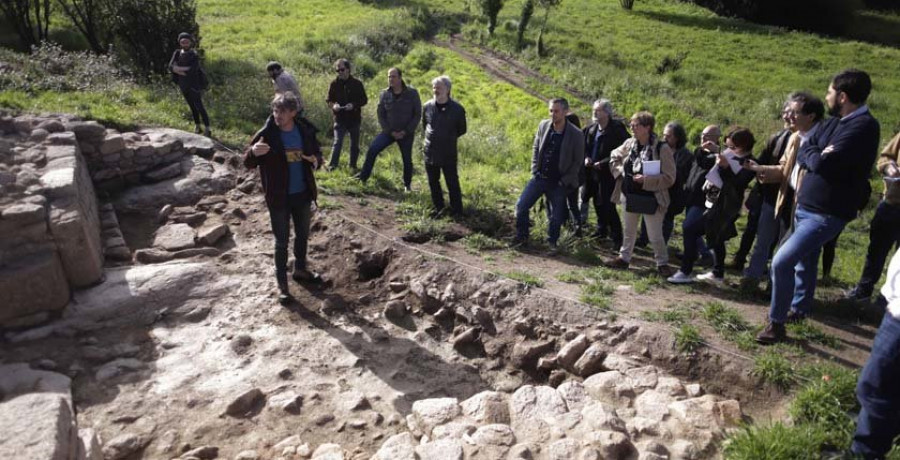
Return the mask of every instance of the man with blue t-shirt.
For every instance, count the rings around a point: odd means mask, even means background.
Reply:
[[[319,168],[323,163],[320,147],[316,137],[316,128],[307,120],[298,116],[300,102],[291,91],[276,95],[272,103],[272,112],[265,125],[254,137],[243,161],[248,168],[259,168],[275,241],[275,263],[280,302],[285,303],[291,299],[287,282],[287,249],[291,220],[294,224],[295,236],[293,252],[295,259],[292,277],[296,282],[315,281],[319,279],[318,275],[308,270],[306,262],[307,247],[312,211],[311,205],[318,198],[313,170]]]

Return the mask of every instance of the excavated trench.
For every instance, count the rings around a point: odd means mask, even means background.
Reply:
[[[721,439],[743,421],[771,414],[782,396],[759,386],[748,374],[749,362],[705,347],[689,355],[677,351],[672,333],[664,327],[609,314],[440,257],[381,235],[399,231],[385,211],[333,196],[336,205],[315,213],[310,240],[310,266],[321,273],[324,281],[313,285],[291,284],[295,301],[285,307],[276,303],[272,256],[273,244],[266,208],[253,174],[235,168],[236,158],[221,150],[216,161],[180,160],[213,171],[185,188],[191,171],[153,184],[131,184],[101,195],[101,209],[111,209],[132,258],[107,257],[102,283],[75,292],[64,311],[39,324],[6,328],[0,355],[4,367],[18,363],[15,386],[3,377],[1,409],[35,391],[22,388],[51,375],[62,377],[53,391],[70,394],[71,426],[80,435],[55,448],[75,453],[65,458],[266,458],[490,459],[717,458]],[[209,187],[212,176],[229,180],[234,188]],[[174,196],[187,188],[197,194],[187,201]]]

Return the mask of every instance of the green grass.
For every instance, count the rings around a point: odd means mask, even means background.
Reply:
[[[607,310],[611,308],[611,304],[615,289],[607,283],[601,280],[593,280],[582,286],[580,300],[587,304],[602,310]]]
[[[648,321],[666,323],[678,326],[689,324],[695,315],[695,306],[692,304],[677,303],[668,305],[663,310],[647,311],[641,312],[641,318]]]
[[[556,278],[560,281],[569,284],[580,284],[585,282],[585,279],[580,270],[571,270],[558,274]]]
[[[819,327],[810,321],[800,321],[802,322],[788,324],[787,327],[788,334],[792,337],[812,343],[819,344],[832,349],[839,349],[843,348],[841,341],[835,336],[826,333]]]
[[[676,347],[683,353],[692,353],[701,347],[704,343],[699,331],[695,326],[689,324],[685,324],[676,329],[675,338]]]
[[[794,365],[785,356],[773,350],[769,349],[755,356],[752,374],[758,377],[762,381],[774,385],[783,390],[789,389],[796,382]]]
[[[502,275],[508,278],[516,281],[525,285],[529,287],[543,287],[544,283],[540,278],[527,272],[517,270],[502,273]]]
[[[469,253],[479,253],[485,251],[497,250],[505,248],[506,246],[503,242],[481,233],[476,232],[467,236],[463,239],[463,243]]]
[[[819,460],[821,456],[821,447],[827,438],[827,434],[817,426],[804,425],[792,426],[777,422],[768,427],[747,426],[728,438],[723,444],[724,458],[731,460]]]

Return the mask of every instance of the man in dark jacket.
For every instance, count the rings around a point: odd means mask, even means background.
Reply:
[[[629,137],[627,130],[622,122],[614,118],[614,112],[609,99],[598,99],[593,105],[592,124],[583,130],[585,147],[584,154],[584,167],[586,171],[585,183],[581,190],[581,218],[587,220],[588,204],[592,199],[597,219],[597,227],[592,237],[603,238],[610,235],[617,249],[622,243],[622,225],[614,204],[610,201],[616,182],[611,173],[609,166],[610,152],[624,143]]]
[[[406,192],[410,192],[413,172],[412,157],[412,148],[416,128],[420,120],[422,107],[419,94],[415,89],[407,86],[403,80],[401,71],[395,67],[388,70],[389,87],[381,92],[377,110],[378,119],[382,132],[375,137],[370,145],[366,155],[365,162],[358,178],[365,183],[371,175],[377,156],[386,148],[396,142],[400,150],[403,163],[403,181]]]
[[[826,96],[826,103],[833,118],[825,122],[799,148],[797,163],[806,173],[797,194],[797,207],[794,217],[794,231],[778,250],[772,261],[772,296],[768,325],[756,338],[765,345],[786,340],[785,322],[805,318],[814,296],[818,257],[822,246],[841,232],[848,222],[856,217],[862,200],[867,200],[871,191],[868,185],[869,176],[877,155],[881,125],[870,113],[865,103],[871,90],[871,81],[868,73],[851,68],[841,72],[833,78]],[[801,282],[795,286],[795,279]]]
[[[582,166],[584,147],[584,138],[582,132],[566,120],[565,103],[560,99],[552,99],[548,104],[550,119],[541,121],[534,138],[531,170],[533,177],[525,186],[516,204],[516,236],[513,242],[514,247],[527,245],[530,226],[529,213],[531,208],[541,196],[545,195],[551,204],[552,215],[549,223],[548,236],[551,251],[555,251],[566,209],[566,190],[578,187],[578,171]]]
[[[424,146],[425,166],[435,215],[442,213],[445,206],[440,181],[441,171],[447,184],[451,215],[460,216],[463,210],[461,192],[457,168],[458,160],[458,138],[466,133],[467,129],[465,108],[450,97],[451,81],[446,75],[432,79],[433,99],[425,103],[422,113],[422,118],[424,133]]]
[[[312,210],[311,206],[318,196],[313,171],[323,164],[322,154],[317,140],[315,127],[305,119],[298,117],[299,101],[290,91],[276,96],[272,102],[272,112],[262,129],[255,134],[244,156],[244,165],[249,168],[259,168],[275,241],[275,264],[280,302],[285,303],[290,300],[287,279],[287,249],[291,220],[294,224],[295,235],[293,251],[295,259],[292,277],[297,282],[318,280],[318,275],[307,269],[306,255]]]
[[[361,109],[368,102],[363,83],[351,75],[351,63],[346,59],[338,59],[334,65],[337,76],[330,84],[326,101],[332,110],[334,122],[333,126],[334,138],[329,168],[333,169],[338,167],[344,138],[348,132],[350,136],[350,166],[352,170],[356,171],[359,152],[359,140],[361,120]]]

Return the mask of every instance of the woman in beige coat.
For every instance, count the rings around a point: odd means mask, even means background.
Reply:
[[[622,204],[624,209],[623,230],[623,243],[618,257],[606,264],[612,268],[625,269],[629,267],[641,216],[645,220],[658,271],[663,276],[671,275],[668,264],[668,252],[662,229],[663,222],[670,200],[668,190],[675,181],[676,169],[673,150],[663,141],[659,140],[654,132],[655,118],[650,112],[642,111],[633,115],[629,121],[633,136],[612,152],[610,159],[610,169],[617,182],[611,198],[612,202]]]

